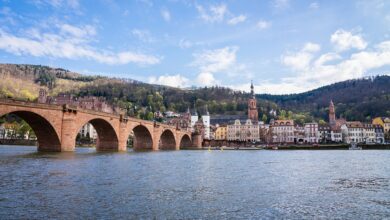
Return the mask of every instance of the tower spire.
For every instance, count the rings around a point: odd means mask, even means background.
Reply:
[[[253,80],[251,80],[251,93],[252,97],[255,97],[254,92]]]

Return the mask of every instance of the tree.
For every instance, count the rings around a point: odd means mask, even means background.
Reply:
[[[266,114],[263,114],[262,119],[263,122],[266,123],[268,119]]]

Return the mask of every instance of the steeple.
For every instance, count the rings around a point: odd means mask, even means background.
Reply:
[[[256,100],[255,96],[254,91],[253,81],[251,81],[251,98],[249,98],[248,103],[248,119],[252,119],[250,120],[257,122],[258,120],[258,112],[257,107]]]
[[[193,114],[194,116],[198,116],[196,108],[196,105],[194,101],[194,110]]]
[[[208,106],[206,103],[205,112],[206,110],[206,115],[209,115]]]
[[[332,126],[336,124],[335,108],[332,100],[331,99],[329,106],[329,124]]]
[[[251,79],[251,94],[253,98],[255,97],[254,93],[254,89],[253,82]]]

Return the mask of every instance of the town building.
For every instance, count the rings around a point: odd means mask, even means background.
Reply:
[[[251,119],[247,119],[246,121],[241,122],[239,119],[235,120],[234,124],[227,125],[227,140],[232,141],[245,141],[256,142],[260,140],[259,137],[259,127],[258,123],[253,123]]]
[[[272,142],[275,143],[294,143],[294,140],[296,140],[294,133],[294,121],[292,120],[271,120],[270,124],[270,128],[272,133]]]
[[[343,141],[343,137],[342,133],[341,128],[339,128],[331,130],[331,142],[336,143],[341,143]]]
[[[190,109],[188,108],[186,113],[182,114],[175,114],[177,113],[169,114],[172,116],[169,118],[167,118],[167,122],[165,122],[169,125],[175,126],[178,129],[189,131],[191,131],[193,127],[192,125],[191,127],[191,121],[192,117],[190,111]],[[194,123],[195,125],[195,122]]]
[[[318,125],[318,123],[316,123],[312,122],[314,123],[305,123],[304,126],[304,135],[305,133],[304,142],[307,143],[319,143]]]
[[[372,124],[377,125],[378,125],[382,126],[384,133],[384,139],[388,142],[390,142],[390,118],[388,117],[377,117],[373,119]]]
[[[267,143],[271,143],[272,141],[272,137],[270,128],[269,124],[265,124],[264,122],[259,122],[259,136],[260,142]]]
[[[384,130],[382,126],[377,124],[372,125],[374,126],[376,138],[376,143],[381,144],[385,143],[384,132]]]
[[[215,135],[215,140],[227,140],[227,125],[223,125],[219,126],[220,125],[216,126]]]
[[[209,115],[207,104],[206,106],[206,110],[205,114],[201,117],[203,122],[205,131],[204,132],[204,139],[210,140],[211,139],[210,132],[210,113]]]
[[[90,138],[92,140],[96,140],[97,138],[97,133],[95,129],[91,123],[88,123],[86,124],[81,128],[79,132],[80,136],[81,137],[86,138]]]
[[[374,125],[368,123],[364,123],[363,126],[363,141],[367,144],[371,144],[376,143],[376,136],[375,129]]]
[[[295,125],[294,130],[294,143],[300,144],[304,143],[305,139],[305,129],[304,127],[299,125]]]
[[[341,126],[341,129],[343,138],[343,142],[348,143],[346,144],[355,143],[360,143],[364,142],[364,127],[362,123],[358,121],[350,121],[352,122],[347,122]]]
[[[331,133],[331,129],[329,125],[319,125],[318,131],[319,137],[319,142],[323,144],[327,143],[331,143],[332,141]]]
[[[74,106],[85,109],[104,112],[109,113],[122,113],[120,109],[114,107],[106,102],[106,100],[102,97],[89,96],[83,97],[76,97],[72,94],[58,94],[58,95],[54,97],[48,96],[47,91],[44,89],[39,89],[38,103],[42,103],[60,105],[69,105]]]

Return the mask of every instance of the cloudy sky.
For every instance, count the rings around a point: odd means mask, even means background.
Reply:
[[[221,85],[241,90],[249,90],[250,79],[254,81],[256,93],[270,93],[275,94],[301,92],[342,80],[374,75],[390,74],[390,2],[386,0],[345,0],[341,1],[297,0],[231,0],[211,1],[171,0],[163,1],[141,0],[97,0],[93,1],[71,0],[0,0],[0,63],[16,63],[39,64],[59,67],[86,74],[96,74],[140,80],[146,82],[180,87]]]

